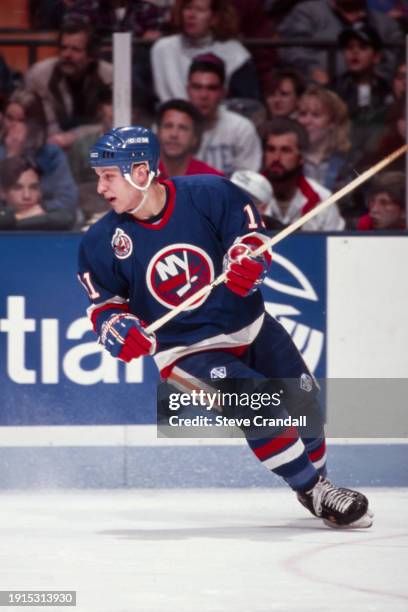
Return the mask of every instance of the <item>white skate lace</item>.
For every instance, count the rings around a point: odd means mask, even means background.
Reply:
[[[321,481],[316,484],[312,491],[313,505],[317,516],[321,516],[323,504],[330,509],[337,511],[341,513],[345,513],[354,500],[354,496],[347,491],[335,487],[328,481]]]

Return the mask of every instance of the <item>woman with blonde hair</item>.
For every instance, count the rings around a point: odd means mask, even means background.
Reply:
[[[155,92],[161,103],[173,98],[187,98],[186,86],[189,67],[193,59],[198,55],[213,53],[225,61],[227,89],[230,96],[259,98],[259,87],[255,68],[250,54],[238,39],[238,17],[231,0],[175,0],[172,13],[172,24],[175,34],[161,38],[154,43],[151,52],[152,69]]]
[[[350,138],[350,124],[347,107],[338,95],[331,90],[315,85],[310,85],[299,100],[297,120],[303,125],[309,135],[309,146],[304,155],[304,171],[305,175],[314,179],[331,191],[335,191],[348,180],[351,171],[350,160],[351,143]]]

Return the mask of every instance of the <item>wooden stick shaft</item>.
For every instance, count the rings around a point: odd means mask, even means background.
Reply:
[[[284,239],[328,207],[335,203],[358,187],[394,161],[408,150],[408,144],[401,147],[373,166],[357,177],[351,182],[345,186],[315,207],[274,236],[253,252],[252,256],[258,256]],[[145,333],[151,333],[156,331],[165,324],[194,303],[211,292],[214,288],[226,280],[226,274],[222,273],[210,284],[201,289],[147,327]]]

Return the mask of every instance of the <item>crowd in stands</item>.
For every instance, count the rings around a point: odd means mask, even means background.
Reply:
[[[0,55],[0,230],[83,230],[107,212],[109,205],[96,193],[96,176],[88,164],[88,150],[98,136],[113,127],[111,34],[130,30],[135,40],[132,67],[133,122],[155,129],[161,143],[160,177],[208,173],[228,177],[255,200],[267,228],[277,231],[293,222],[375,163],[405,143],[406,77],[404,38],[408,31],[408,6],[401,0],[144,0],[27,0],[32,31],[56,31],[59,45],[54,56],[33,63],[24,74]],[[303,225],[302,231],[399,230],[406,228],[405,163],[404,155],[366,185]]]

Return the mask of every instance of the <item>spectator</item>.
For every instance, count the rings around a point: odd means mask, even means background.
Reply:
[[[71,174],[64,152],[56,145],[46,143],[46,120],[40,98],[34,93],[26,90],[16,90],[11,96],[5,108],[4,118],[0,146],[0,159],[17,156],[27,155],[33,158],[41,173],[40,183],[43,195],[43,204],[47,212],[63,210],[71,217],[71,222],[74,223],[77,203],[77,189]]]
[[[300,97],[304,91],[305,87],[303,80],[299,74],[294,70],[290,68],[281,68],[269,74],[264,92],[264,95],[270,119],[277,117],[283,117],[296,118],[298,103]]]
[[[304,162],[303,167],[305,176],[313,179],[331,191],[336,191],[346,182],[351,179],[351,170],[349,160],[349,155],[351,147],[350,136],[350,124],[346,105],[336,93],[316,85],[311,85],[302,96],[299,102],[298,122],[302,124],[308,133],[309,145],[303,155]]]
[[[267,229],[276,229],[276,225],[273,219],[268,213],[272,201],[273,193],[271,184],[266,177],[259,173],[249,170],[238,170],[233,173],[230,180],[248,194],[257,208]]]
[[[176,0],[173,9],[173,25],[179,33],[164,37],[155,42],[152,48],[152,59],[153,79],[156,93],[162,103],[171,98],[187,98],[186,84],[189,67],[193,59],[198,55],[211,52],[222,58],[225,63],[228,94],[232,97],[250,97],[259,98],[259,87],[255,69],[250,54],[236,38],[238,34],[238,19],[230,0]]]
[[[328,40],[335,41],[343,29],[361,21],[366,22],[378,32],[382,41],[389,43],[402,43],[402,33],[398,25],[389,17],[378,11],[367,8],[366,0],[311,0],[299,4],[288,14],[281,24],[279,30],[283,40],[293,42],[300,39],[306,39],[311,41]],[[283,59],[298,69],[300,73],[310,80],[325,85],[345,71],[344,59],[337,53],[335,74],[329,76],[327,66],[327,53],[323,50],[310,47],[294,47],[284,49]],[[383,55],[381,63],[377,69],[377,74],[390,81],[395,68],[395,51],[387,50]]]
[[[158,135],[161,153],[159,167],[161,178],[165,179],[174,176],[201,174],[211,174],[222,175],[223,173],[193,157],[193,153],[197,150],[200,141],[203,119],[199,112],[190,102],[180,99],[173,99],[162,104],[158,112]]]
[[[406,210],[405,183],[405,176],[403,172],[385,172],[374,179],[370,188],[368,196],[368,213],[360,218],[357,225],[357,229],[361,231],[378,230],[400,230],[405,229],[405,214]]]
[[[72,228],[72,216],[65,209],[59,209],[47,211],[44,205],[40,183],[40,170],[33,161],[26,157],[8,157],[0,162],[0,191],[2,203],[0,210],[0,229],[31,230],[63,230]]]
[[[95,123],[95,110],[100,90],[107,84],[112,84],[112,65],[102,60],[97,59],[96,39],[88,19],[78,16],[68,16],[64,21],[60,33],[60,49],[58,57],[49,58],[36,63],[28,71],[26,77],[27,87],[38,94],[43,102],[47,118],[49,142],[67,148],[79,137],[89,132],[97,132],[99,128]]]
[[[271,120],[264,128],[264,168],[263,173],[271,183],[273,188],[273,196],[268,214],[282,227],[287,226],[305,214],[330,196],[330,191],[320,185],[314,180],[305,177],[303,171],[303,156],[308,147],[308,138],[306,130],[296,121],[285,118]],[[342,230],[345,225],[335,205],[333,205],[303,225],[302,230],[312,230],[329,231]]]
[[[200,147],[196,155],[197,158],[216,168],[228,176],[238,169],[245,168],[258,171],[261,164],[262,154],[261,143],[254,126],[248,119],[224,108],[221,103],[225,96],[224,84],[225,80],[225,69],[223,61],[213,54],[206,54],[195,58],[189,70],[188,83],[188,93],[190,100],[204,118],[204,127]]]
[[[339,46],[343,50],[347,69],[334,83],[333,88],[343,100],[347,103],[352,124],[352,139],[354,147],[360,150],[369,149],[376,140],[384,122],[387,111],[387,107],[392,101],[389,84],[383,79],[375,74],[375,69],[381,58],[382,43],[376,31],[370,27],[363,24],[356,24],[353,28],[344,29],[339,38]]]

